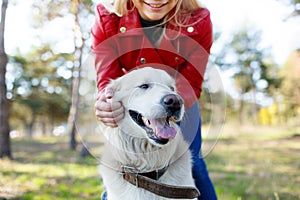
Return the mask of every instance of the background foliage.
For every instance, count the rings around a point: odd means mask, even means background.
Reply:
[[[90,29],[94,16],[95,1],[87,0],[49,0],[45,1],[34,0],[32,6],[32,26],[37,30],[45,29],[53,23],[63,20],[68,20],[69,26],[65,27],[70,36],[71,46],[68,52],[60,48],[60,41],[54,39],[44,40],[42,35],[37,34],[37,40],[25,54],[16,49],[14,53],[8,56],[7,65],[2,67],[1,75],[5,78],[6,87],[5,96],[9,103],[9,133],[12,143],[12,155],[16,160],[0,159],[0,199],[98,199],[102,190],[101,181],[96,170],[98,160],[94,157],[83,157],[89,155],[79,138],[86,136],[76,134],[75,122],[88,122],[80,127],[83,133],[95,133],[95,128],[89,124],[94,121],[93,105],[95,90],[95,84],[92,74],[84,69],[91,68],[93,63],[89,61]],[[209,66],[217,68],[221,74],[229,74],[229,85],[224,85],[225,91],[215,90],[210,82],[214,77],[207,73],[200,103],[205,133],[209,126],[222,123],[223,118],[212,119],[212,110],[216,109],[221,114],[225,111],[222,107],[224,92],[226,93],[226,124],[222,136],[204,134],[204,146],[213,146],[218,138],[218,144],[212,153],[206,159],[220,199],[299,199],[299,169],[300,95],[300,49],[295,49],[282,67],[278,65],[270,53],[270,48],[262,46],[261,31],[246,25],[231,35],[231,37],[217,54],[211,54]],[[299,15],[299,1],[294,0],[287,3],[294,5],[294,11],[285,20]],[[96,144],[93,138],[86,144],[100,152],[102,143]],[[221,33],[216,31],[214,37],[217,44]],[[0,132],[0,141],[3,141],[4,132]],[[288,1],[282,1],[283,5]],[[69,145],[70,140],[73,144]]]

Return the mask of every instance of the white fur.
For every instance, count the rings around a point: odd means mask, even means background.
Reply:
[[[148,118],[157,117],[163,114],[163,109],[159,102],[162,97],[167,94],[176,94],[176,91],[172,91],[172,87],[175,88],[175,81],[164,71],[147,67],[133,71],[112,82],[108,87],[114,89],[114,95],[112,101],[121,101],[125,109],[125,117],[118,126],[117,128],[106,127],[104,126],[102,130],[107,140],[102,156],[101,163],[99,169],[101,175],[108,195],[108,200],[169,200],[171,199],[158,196],[143,189],[137,187],[124,180],[121,173],[121,165],[134,166],[138,172],[142,173],[164,168],[166,165],[168,168],[159,181],[166,184],[180,186],[191,186],[195,187],[191,169],[192,161],[188,145],[184,140],[179,127],[173,121],[169,124],[177,130],[177,135],[166,144],[162,145],[157,144],[148,138],[145,131],[132,120],[128,113],[128,109],[133,109],[138,111]],[[146,90],[141,90],[138,86],[145,83],[150,84],[152,89]],[[182,117],[184,108],[182,108]]]

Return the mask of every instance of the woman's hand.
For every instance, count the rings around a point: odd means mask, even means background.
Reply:
[[[99,96],[97,102],[96,100],[95,107],[96,111],[95,112],[97,119],[107,126],[113,127],[117,127],[118,126],[118,122],[123,119],[125,114],[124,112],[124,108],[120,102],[114,102],[110,103],[108,100],[112,98],[113,94],[113,90],[111,89],[106,89],[99,93]]]

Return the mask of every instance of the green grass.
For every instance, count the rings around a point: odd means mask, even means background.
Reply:
[[[253,127],[234,127],[230,128],[226,127],[222,130],[222,134],[213,150],[205,157],[210,174],[215,186],[219,200],[300,200],[300,137],[293,136],[294,132],[288,130],[275,128]],[[92,157],[83,159],[79,157],[79,151],[73,152],[68,149],[68,144],[65,139],[57,138],[41,138],[33,140],[24,140],[18,139],[12,141],[12,145],[14,160],[0,160],[0,199],[24,200],[29,199],[37,200],[41,199],[52,200],[80,199],[99,200],[103,187],[97,171],[97,159]],[[208,137],[204,139],[204,145],[206,145],[215,139]]]
[[[205,158],[210,172],[211,177],[214,183],[219,199],[224,200],[282,200],[300,200],[300,137],[293,136],[294,132],[281,130],[276,128],[270,129],[264,127],[256,128],[248,128],[245,130],[236,129],[232,128],[225,128],[224,131],[212,152]],[[204,142],[209,142],[210,139]]]
[[[20,199],[24,200],[29,199],[37,200],[48,199],[62,200],[69,199],[100,199],[102,190],[101,183],[97,170],[97,160],[93,158],[88,158],[84,159],[79,157],[79,152],[76,152],[68,150],[68,143],[55,140],[52,138],[45,138],[47,139],[31,140],[14,140],[12,146],[14,151],[13,153],[15,160],[0,160],[0,199],[11,199],[15,200]]]

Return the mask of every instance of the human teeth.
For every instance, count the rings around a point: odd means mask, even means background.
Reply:
[[[162,4],[149,4],[150,6],[154,8],[158,8],[164,5]]]
[[[151,7],[157,8],[161,6],[162,5],[154,4],[150,4]]]

